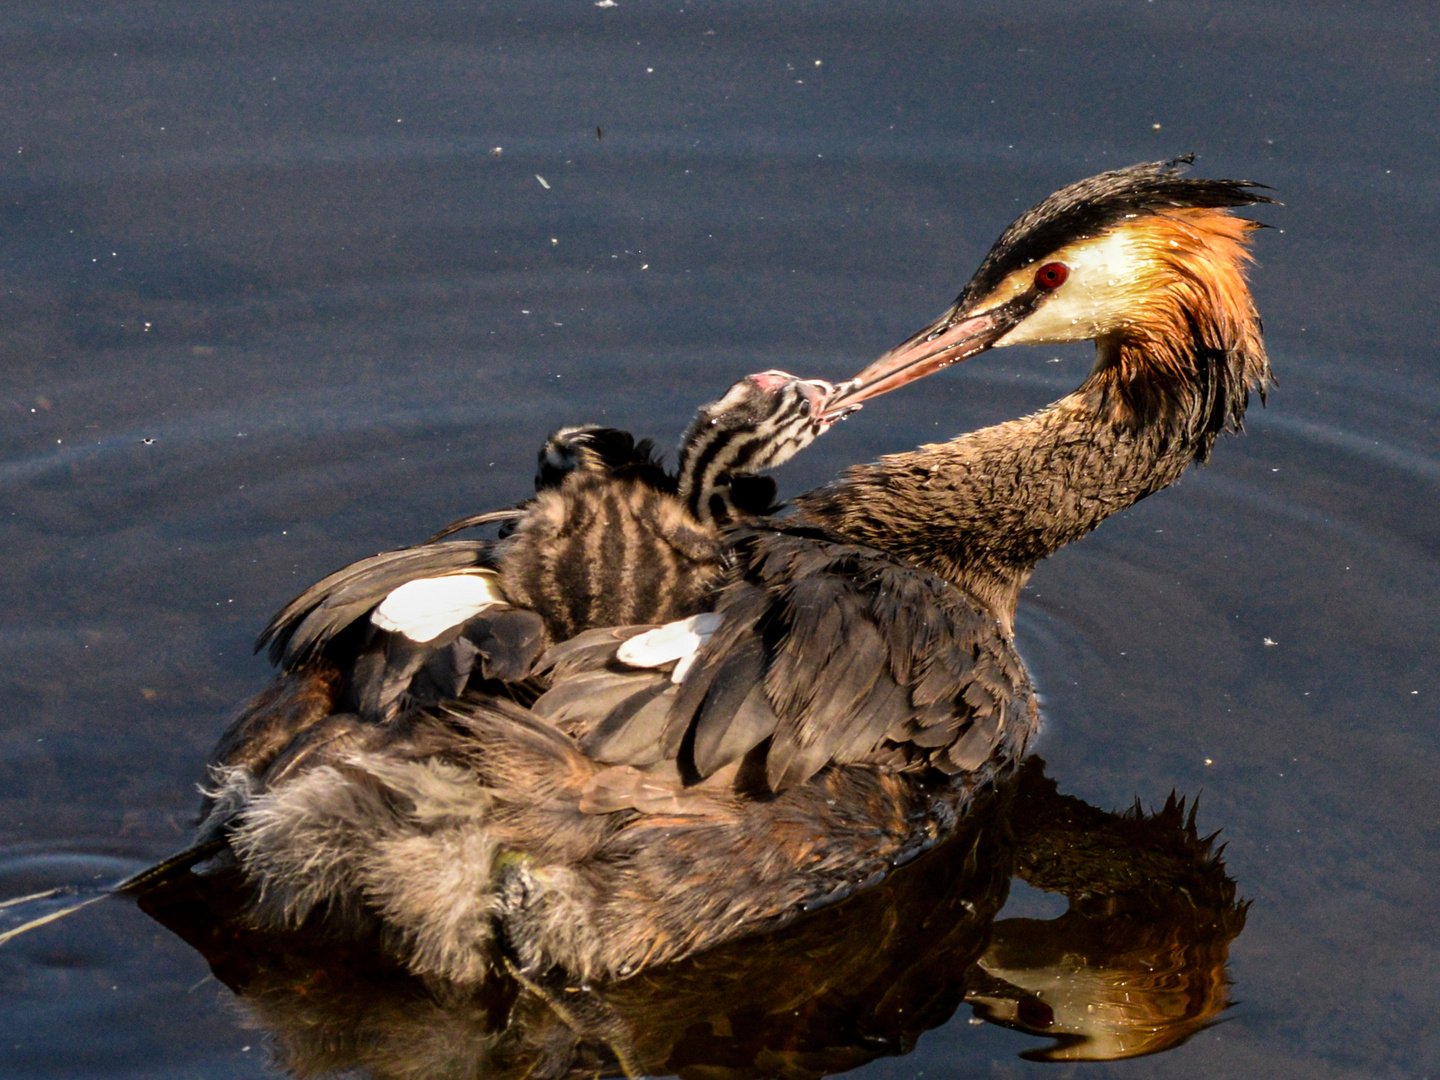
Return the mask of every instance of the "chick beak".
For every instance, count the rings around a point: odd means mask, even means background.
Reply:
[[[980,314],[964,316],[953,309],[900,345],[875,360],[853,379],[839,385],[827,404],[823,419],[836,420],[855,410],[863,402],[881,395],[987,350],[1033,310],[1033,301],[1027,295]]]

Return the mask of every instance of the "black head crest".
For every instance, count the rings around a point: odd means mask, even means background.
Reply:
[[[1022,215],[1003,232],[956,303],[961,309],[991,292],[1008,274],[1047,256],[1065,245],[1098,236],[1123,219],[1169,209],[1235,207],[1276,201],[1257,191],[1267,186],[1243,180],[1190,179],[1182,175],[1195,158],[1191,153],[1166,161],[1143,163],[1089,177],[1064,187]]]

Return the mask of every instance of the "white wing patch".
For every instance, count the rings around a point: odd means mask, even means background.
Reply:
[[[679,661],[671,677],[673,683],[679,684],[692,665],[701,648],[723,623],[723,616],[716,613],[704,613],[664,625],[626,640],[617,650],[616,658],[627,665],[644,668],[657,667],[672,661]]]
[[[371,615],[371,622],[380,629],[401,633],[416,643],[428,642],[446,630],[463,622],[488,607],[508,602],[495,585],[496,575],[488,572],[475,572],[420,579],[406,583],[389,593]]]

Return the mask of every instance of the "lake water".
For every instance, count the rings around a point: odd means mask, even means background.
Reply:
[[[1016,635],[1044,695],[1043,755],[1060,790],[1107,809],[1201,792],[1200,831],[1223,830],[1228,871],[1253,906],[1229,950],[1230,1010],[1174,1051],[1112,1064],[1052,1065],[1017,1058],[1043,1041],[956,1014],[907,1053],[863,1066],[874,1077],[1418,1077],[1440,1062],[1440,677],[1440,382],[1435,267],[1440,264],[1440,22],[1431,4],[1122,2],[1086,4],[645,3],[157,3],[35,3],[0,13],[6,64],[0,75],[0,544],[0,898],[53,884],[112,880],[183,845],[204,755],[235,708],[270,677],[248,644],[278,605],[338,564],[423,538],[452,518],[524,496],[540,438],[565,422],[602,421],[673,441],[692,410],[744,373],[773,367],[841,379],[944,309],[1007,221],[1059,185],[1105,168],[1197,151],[1197,174],[1268,182],[1286,205],[1262,208],[1255,289],[1280,385],[1210,463],[1041,566],[1022,602]],[[0,1075],[18,1077],[247,1077],[267,1074],[265,1038],[190,947],[127,903],[104,902],[0,948]],[[1035,410],[1079,382],[1090,360],[1079,348],[1001,350],[871,405],[784,469],[782,489],[800,491],[852,462]]]

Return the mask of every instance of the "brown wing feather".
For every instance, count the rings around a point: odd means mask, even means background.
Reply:
[[[661,735],[675,691],[667,678],[658,691],[631,713],[614,709],[591,734],[581,736],[581,749],[594,760],[606,764],[624,764],[639,767],[654,764],[662,760]]]
[[[487,541],[447,541],[382,553],[348,565],[311,586],[277,613],[255,641],[256,652],[268,645],[270,660],[287,672],[303,665],[321,651],[335,636],[382,601],[394,589],[410,581],[490,565],[494,544]]]
[[[800,786],[831,763],[947,773],[978,769],[995,754],[1018,758],[1034,726],[1034,691],[1012,645],[982,608],[936,576],[879,551],[810,530],[756,529],[736,534],[732,549],[736,570],[715,604],[723,620],[677,689],[665,685],[663,675],[629,669],[614,659],[619,644],[642,628],[620,627],[596,631],[557,646],[542,660],[552,687],[535,708],[578,737],[587,753],[608,764],[644,767],[668,760],[693,784],[757,754],[763,783],[775,792]]]
[[[754,530],[740,535],[733,549],[740,569],[715,606],[725,620],[684,681],[672,709],[664,750],[680,755],[688,744],[697,776],[703,777],[732,762],[770,735],[765,765],[766,782],[776,791],[802,784],[829,763],[895,765],[897,758],[911,768],[931,767],[945,773],[977,768],[996,751],[1019,753],[1032,730],[1033,690],[1012,645],[982,608],[934,575],[886,554],[811,530]],[[757,650],[763,659],[766,712],[747,694],[720,690],[722,674]]]
[[[752,699],[757,690],[763,695],[765,660],[762,643],[752,638],[740,640],[715,666],[715,675],[696,715],[693,727],[692,760],[699,777],[704,777],[741,756],[775,731],[777,717],[772,708],[761,708],[759,702]]]

